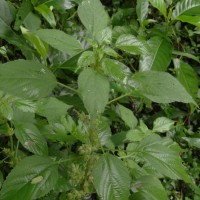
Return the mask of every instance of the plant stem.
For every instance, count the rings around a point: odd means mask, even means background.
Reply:
[[[58,85],[72,91],[77,94],[78,94],[78,91],[77,90],[70,87],[62,83],[58,82],[57,83]]]
[[[109,101],[107,104],[107,105],[119,100],[130,95],[130,93],[126,94],[125,94],[118,97]]]

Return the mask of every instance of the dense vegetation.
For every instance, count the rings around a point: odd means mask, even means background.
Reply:
[[[101,0],[0,0],[0,146],[0,200],[30,200],[34,199],[47,200],[94,200],[98,199],[107,200],[200,200],[200,127],[199,93],[200,57],[200,0]]]

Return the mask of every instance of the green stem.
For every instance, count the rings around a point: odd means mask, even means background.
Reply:
[[[121,99],[130,95],[130,93],[127,94],[123,95],[122,95],[114,99],[110,100],[107,104],[110,104]]]
[[[57,82],[58,85],[72,91],[77,94],[78,94],[78,91],[66,85],[59,82]]]

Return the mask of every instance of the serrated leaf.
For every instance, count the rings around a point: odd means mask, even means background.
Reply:
[[[54,163],[49,157],[37,156],[33,156],[27,157],[20,162],[9,174],[7,177],[5,182],[4,182],[2,190],[1,189],[0,199],[5,200],[9,200],[13,199],[17,200],[28,199],[37,199],[45,195],[51,191],[53,189],[57,182],[58,176],[58,171],[57,167]]]
[[[104,29],[108,26],[109,21],[109,17],[102,4],[100,0],[83,0],[79,6],[78,9],[78,15],[81,21],[86,28],[92,35],[94,37],[95,37]]]
[[[173,9],[172,18],[174,20],[178,17],[182,15],[197,15],[199,14],[200,6],[200,1],[198,0],[183,0],[179,1],[176,5],[174,11]]]
[[[192,16],[182,15],[178,17],[177,16],[176,20],[180,20],[180,21],[192,24],[198,27],[200,27],[200,16]]]
[[[56,80],[54,75],[44,66],[40,64],[33,61],[25,60],[16,60],[14,61],[9,62],[0,65],[0,90],[22,98],[35,99],[36,99],[49,95],[51,91],[52,91],[56,84]]]
[[[87,67],[91,65],[94,65],[96,62],[96,60],[94,52],[90,51],[86,51],[82,53],[78,60],[78,64],[79,68],[82,68]]]
[[[175,143],[173,143],[173,141],[169,139],[161,139],[158,135],[152,134],[154,135],[149,136],[144,139],[135,147],[133,151],[139,152],[137,156],[140,159],[146,162],[150,165],[159,173],[172,179],[181,179],[185,181],[186,182],[191,183],[191,179],[187,173],[186,172],[182,164],[182,161],[179,155],[180,151],[179,148],[175,147],[178,145]]]
[[[185,137],[181,138],[183,139],[189,143],[189,145],[197,148],[200,148],[200,138],[194,138]]]
[[[24,148],[25,148],[31,152],[38,155],[47,155],[48,153],[48,148],[46,140],[34,124],[30,123],[15,122],[14,124],[15,126],[15,134],[20,143],[22,144]]]
[[[162,200],[168,200],[168,197],[165,190],[160,181],[160,180],[152,176],[143,176],[139,178],[134,182],[131,187],[134,193],[131,197],[131,199],[138,200]]]
[[[127,126],[129,126],[129,128],[133,129],[137,126],[138,122],[137,118],[135,116],[131,110],[119,104],[118,103],[118,107],[117,107],[119,111],[119,114],[120,116]]]
[[[81,45],[79,41],[74,38],[74,37],[67,34],[59,30],[53,29],[41,29],[35,32],[35,34],[41,39],[54,48],[60,51],[73,55],[79,53],[81,50]]]
[[[149,1],[152,5],[154,7],[158,9],[164,16],[165,18],[166,16],[166,4],[164,0],[149,0]]]
[[[143,96],[144,96],[152,101],[159,103],[169,103],[177,101],[177,102],[190,103],[196,104],[194,100],[177,79],[168,73],[164,72],[151,71],[147,71],[145,72],[140,72],[136,73],[133,77],[133,80],[135,84],[135,88],[137,92],[138,92]]]
[[[133,35],[129,34],[124,34],[122,35],[117,39],[116,43],[116,47],[122,50],[135,55],[138,55],[146,53],[149,51],[149,47],[145,41],[139,39]]]
[[[98,161],[95,166],[93,170],[93,174],[94,180],[93,182],[98,194],[100,199],[105,200],[117,200],[128,199],[129,195],[130,182],[130,178],[128,170],[122,161],[111,155],[103,155]]]
[[[88,69],[84,69],[80,74],[78,78],[78,86],[80,94],[86,109],[92,116],[95,116],[104,112],[104,110],[109,98],[109,83],[108,79],[104,76],[93,70],[94,69],[86,68]]]
[[[196,73],[192,67],[188,64],[178,59],[174,59],[175,70],[176,70],[177,77],[180,82],[185,88],[190,95],[195,99],[197,98],[198,88],[199,80],[198,82],[198,77]]]
[[[171,61],[171,57],[172,49],[171,45],[166,39],[156,36],[147,41],[150,47],[150,51],[149,52],[142,55],[140,62],[140,71],[156,70],[157,71],[166,71],[166,70],[169,65]]]
[[[13,110],[11,105],[7,102],[4,102],[0,104],[0,112],[6,119],[11,120],[13,117]]]
[[[141,23],[145,22],[144,21],[147,17],[149,9],[148,10],[149,4],[148,0],[137,0],[136,11],[138,19],[140,22]]]
[[[160,117],[156,119],[153,123],[153,131],[156,132],[163,133],[168,131],[173,127],[174,123],[174,121],[168,118],[164,117]]]

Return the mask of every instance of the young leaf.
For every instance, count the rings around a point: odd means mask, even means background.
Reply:
[[[144,96],[152,101],[159,103],[169,103],[177,101],[177,102],[190,103],[196,104],[194,100],[177,79],[168,73],[164,72],[150,71],[146,71],[148,72],[140,72],[136,73],[133,77],[133,79],[135,83],[135,89],[143,96]]]
[[[129,195],[130,182],[130,178],[128,170],[122,161],[121,161],[114,156],[110,155],[103,155],[98,161],[93,169],[94,185],[100,198],[104,200],[120,200],[124,199],[124,200],[128,199]]]
[[[104,76],[93,70],[94,69],[86,68],[88,69],[84,69],[80,74],[78,78],[78,86],[80,94],[86,109],[91,115],[95,116],[104,112],[104,110],[109,98],[109,83],[108,79]]]
[[[157,71],[166,71],[166,70],[169,65],[171,61],[171,57],[172,49],[171,45],[166,39],[156,36],[152,38],[148,41],[151,50],[147,53],[143,54],[140,61],[140,71],[156,70]]]
[[[120,116],[127,126],[129,126],[129,128],[134,129],[137,125],[138,122],[136,117],[134,115],[132,111],[125,107],[119,104],[118,103],[118,107]]]
[[[53,29],[41,29],[35,32],[39,37],[41,39],[54,48],[69,54],[74,54],[72,55],[79,53],[81,50],[81,46],[79,41],[77,40],[72,36],[68,35],[65,33],[59,30]]]
[[[31,123],[26,123],[16,122],[18,123],[14,123],[15,127],[15,134],[17,138],[24,147],[25,148],[31,152],[38,155],[47,155],[48,153],[48,148],[47,143],[45,139],[36,126]]]
[[[173,122],[172,120],[165,117],[160,117],[156,119],[153,123],[153,131],[156,132],[162,133],[166,132],[170,130],[174,124],[174,120]]]
[[[174,63],[177,76],[177,77],[180,82],[185,88],[190,95],[195,99],[197,98],[198,88],[199,80],[198,82],[198,77],[196,73],[190,65],[178,59],[174,59]]]
[[[83,0],[81,4],[79,5],[78,10],[78,15],[81,21],[86,28],[92,35],[94,37],[98,36],[99,33],[108,26],[109,21],[109,17],[100,1],[101,0]]]
[[[200,148],[200,138],[194,138],[185,137],[181,138],[188,142],[189,145],[197,148]]]
[[[34,155],[34,156],[27,157],[24,159],[11,171],[7,177],[0,194],[0,199],[5,200],[10,200],[35,199],[42,197],[51,191],[55,186],[57,182],[58,176],[58,172],[57,165],[55,165],[53,161],[48,157],[38,156]]]
[[[149,4],[148,0],[137,0],[136,10],[138,19],[140,23],[143,23],[144,21],[147,17],[149,9],[148,10]]]
[[[120,36],[116,42],[116,47],[122,50],[132,54],[137,55],[148,53],[149,49],[147,48],[149,48],[146,42],[141,40],[137,38],[133,35],[129,34],[124,34]]]
[[[173,9],[172,18],[174,20],[182,15],[197,15],[199,14],[200,6],[200,1],[198,0],[183,0],[179,1],[176,5],[174,11]]]
[[[131,197],[131,199],[138,200],[168,200],[168,198],[166,192],[159,179],[156,178],[152,176],[143,176],[139,178],[132,184],[132,189],[134,193]],[[137,192],[134,192],[135,191]]]
[[[0,106],[0,112],[3,116],[9,120],[11,120],[13,117],[13,111],[12,106],[7,102],[5,101],[1,103]]]
[[[164,0],[149,0],[149,1],[152,5],[152,6],[156,8],[162,13],[165,18],[166,16],[166,4]]]

